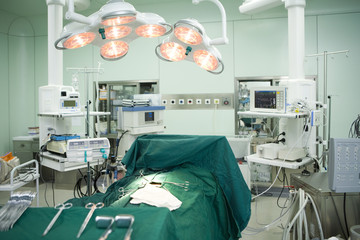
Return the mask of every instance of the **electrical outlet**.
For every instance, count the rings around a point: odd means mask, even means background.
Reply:
[[[187,104],[193,104],[193,99],[187,99]]]
[[[179,104],[182,105],[185,103],[184,99],[179,99]]]
[[[167,100],[165,99],[163,99],[162,102],[163,105],[167,105]]]
[[[176,100],[175,99],[171,99],[170,102],[171,105],[175,105],[176,104]]]
[[[196,99],[196,104],[202,104],[202,100],[200,99]]]
[[[211,100],[209,99],[205,99],[205,104],[211,104]]]
[[[220,101],[219,99],[214,99],[214,104],[217,105],[221,102]]]

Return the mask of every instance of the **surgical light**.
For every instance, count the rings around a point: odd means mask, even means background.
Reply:
[[[160,48],[161,54],[166,60],[171,61],[179,61],[183,60],[186,56],[185,54],[186,52],[185,48],[181,45],[177,43],[173,42],[168,42],[163,44],[162,44]]]
[[[130,34],[132,30],[131,27],[127,26],[113,26],[105,29],[105,33],[106,39],[119,39],[125,37]]]
[[[134,16],[112,16],[108,17],[103,17],[102,20],[101,24],[105,26],[114,26],[118,25],[125,24],[132,22],[136,20],[136,17]]]
[[[227,44],[228,40],[226,36],[226,16],[225,11],[221,3],[217,0],[209,0],[218,6],[222,16],[222,38],[210,39],[207,35],[203,26],[195,19],[183,19],[174,24],[174,29],[173,33],[155,48],[155,52],[160,59],[174,62],[184,60],[197,63],[197,65],[211,73],[216,74],[220,74],[224,69],[224,65],[221,59],[221,55],[217,49],[213,45]],[[197,4],[203,0],[193,0],[193,4]]]
[[[164,35],[166,31],[166,28],[162,26],[153,24],[146,24],[148,25],[143,25],[138,27],[136,30],[136,34],[142,37],[149,38],[158,37]]]
[[[73,49],[82,47],[92,42],[95,38],[96,37],[94,33],[92,32],[83,32],[85,33],[80,33],[72,36],[68,38],[63,42],[63,46],[68,49]]]
[[[102,58],[106,60],[116,60],[121,58],[127,54],[128,50],[128,45],[126,42],[122,41],[112,41],[105,44],[101,47],[100,53]]]
[[[177,38],[184,43],[192,45],[197,45],[201,43],[202,41],[202,35],[204,31],[201,25],[196,22],[197,21],[192,21],[180,20],[175,24],[174,29],[174,33],[176,37]]]
[[[175,62],[183,60],[194,62],[202,68],[212,73],[217,74],[222,73],[224,66],[221,60],[221,56],[217,49],[210,44],[211,40],[206,34],[202,25],[196,19],[181,19],[174,26],[174,33],[172,34],[160,44],[156,47],[155,51],[158,57],[163,60]]]
[[[170,24],[166,23],[164,19],[158,15],[153,13],[143,13],[136,11],[132,5],[121,0],[110,0],[98,11],[87,17],[74,12],[74,0],[69,0],[69,9],[65,16],[69,20],[74,21],[64,27],[60,37],[55,43],[55,47],[60,50],[71,49],[81,47],[90,43],[100,47],[100,56],[106,60],[116,60],[126,55],[129,48],[129,43],[139,37],[143,37],[147,38],[163,36],[171,32],[173,27]],[[120,39],[122,41],[113,41]]]
[[[218,74],[223,71],[224,66],[221,60],[221,55],[213,45],[227,44],[228,40],[226,36],[226,18],[225,11],[219,0],[192,0],[193,4],[197,4],[202,1],[210,1],[214,3],[219,7],[222,17],[222,38],[215,39],[211,39],[207,36],[203,27],[196,19],[187,19],[179,20],[173,27],[169,24],[160,16],[154,13],[143,13],[136,11],[132,5],[122,0],[110,0],[98,11],[87,17],[74,12],[74,0],[68,0],[68,10],[65,15],[66,19],[73,22],[65,26],[59,39],[55,41],[55,48],[61,50],[79,48],[91,44],[95,45],[100,47],[100,54],[103,59],[108,60],[117,60],[125,56],[129,49],[129,44],[138,37],[151,38],[163,36],[169,34],[174,30],[172,34],[156,47],[155,51],[158,57],[163,60],[174,62],[185,60],[194,62],[202,68],[212,73]]]
[[[197,50],[194,54],[193,56],[195,63],[201,67],[202,68],[208,71],[213,71],[218,68],[219,61],[214,55],[209,52],[205,50]]]

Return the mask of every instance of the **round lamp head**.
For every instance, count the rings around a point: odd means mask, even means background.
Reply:
[[[142,37],[149,38],[158,37],[164,35],[166,32],[166,28],[160,25],[154,24],[145,24],[147,25],[142,25],[137,28],[136,31],[137,35],[141,36]]]
[[[128,45],[126,42],[122,41],[110,41],[102,46],[100,52],[101,56],[106,60],[116,60],[126,55],[128,51]]]
[[[163,44],[162,44],[160,48],[161,55],[166,59],[172,61],[179,61],[183,60],[186,56],[185,54],[186,52],[185,48],[179,44],[174,42],[167,42]]]
[[[193,45],[197,45],[201,43],[202,41],[202,37],[198,31],[194,28],[186,26],[177,26],[174,31],[175,36],[181,41],[187,44]]]
[[[114,12],[109,14],[104,15],[102,18],[102,25],[107,26],[115,26],[125,24],[132,22],[136,20],[136,13],[132,12],[122,11],[118,12]]]
[[[194,60],[196,64],[200,66],[202,68],[208,71],[213,71],[218,67],[218,63],[219,63],[217,59],[214,55],[209,52],[205,50],[198,50],[194,52],[193,57]]]
[[[68,49],[73,49],[82,47],[92,42],[95,38],[95,33],[91,32],[84,32],[72,36],[68,38],[63,42],[63,46]]]
[[[124,26],[115,26],[109,27],[105,29],[105,33],[106,39],[119,39],[125,37],[130,34],[132,30],[131,27],[122,25]]]

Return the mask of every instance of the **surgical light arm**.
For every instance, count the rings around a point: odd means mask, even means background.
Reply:
[[[214,3],[219,9],[221,14],[222,20],[222,36],[223,37],[210,40],[210,45],[219,45],[228,44],[229,42],[229,40],[227,36],[227,30],[226,17],[226,13],[224,8],[220,1],[216,0],[192,0],[192,3],[195,5],[199,4],[201,2],[206,1],[210,1]]]
[[[249,14],[253,14],[261,12],[275,7],[279,6],[284,2],[281,0],[245,0],[244,2],[239,8],[240,13]]]
[[[90,25],[94,22],[93,21],[90,17],[86,17],[82,15],[75,12],[74,9],[74,0],[68,0],[68,10],[65,15],[65,18],[68,20],[70,20],[85,24]]]

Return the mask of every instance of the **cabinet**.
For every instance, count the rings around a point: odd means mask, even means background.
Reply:
[[[20,161],[20,163],[24,163],[35,158],[37,153],[39,152],[39,137],[37,136],[18,136],[13,138],[13,147],[14,155],[18,157]]]

